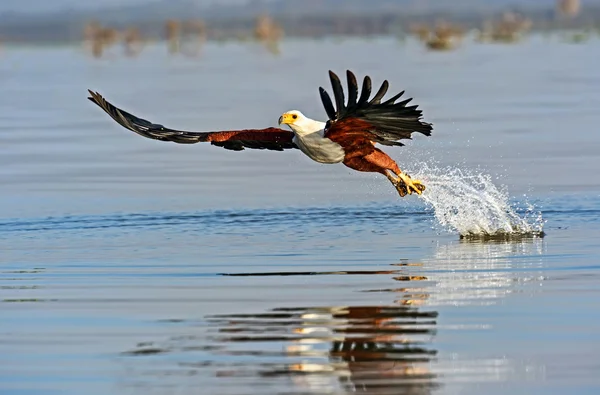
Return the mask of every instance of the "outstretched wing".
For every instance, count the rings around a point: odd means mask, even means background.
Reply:
[[[292,132],[277,128],[254,129],[208,132],[197,132],[183,131],[170,129],[162,125],[152,123],[118,108],[106,101],[99,93],[90,91],[89,99],[100,107],[118,123],[122,126],[144,137],[162,141],[170,141],[181,144],[192,144],[202,142],[209,142],[213,145],[222,147],[229,150],[242,150],[246,148],[257,149],[264,149],[282,151],[286,149],[298,148],[292,140],[294,136]]]
[[[335,108],[329,95],[323,88],[319,88],[321,98],[329,119],[325,131],[325,136],[333,140],[347,140],[353,137],[362,139],[366,138],[374,142],[390,146],[397,145],[402,147],[401,139],[411,139],[412,132],[419,132],[427,136],[431,136],[432,124],[421,121],[422,111],[417,109],[418,105],[406,106],[413,98],[406,99],[400,102],[395,102],[404,94],[404,90],[383,102],[381,102],[389,87],[388,81],[384,81],[375,95],[369,100],[371,93],[371,78],[365,75],[359,97],[356,77],[351,71],[347,71],[348,101],[346,105],[342,85],[337,75],[329,70],[335,104]]]

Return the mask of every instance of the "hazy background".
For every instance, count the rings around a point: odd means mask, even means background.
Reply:
[[[208,0],[107,0],[102,2],[66,0],[45,1],[37,0],[20,1],[8,0],[0,3],[0,37],[7,41],[48,42],[79,41],[84,24],[91,20],[97,20],[114,27],[138,26],[147,38],[161,38],[163,21],[170,18],[200,18],[209,24],[208,37],[239,36],[240,30],[251,29],[255,18],[259,15],[266,13],[279,20],[285,27],[287,36],[320,36],[324,34],[357,34],[349,25],[356,24],[357,17],[365,25],[367,34],[395,34],[400,30],[406,31],[408,23],[423,20],[430,21],[441,18],[450,18],[470,28],[480,27],[483,21],[507,11],[522,12],[535,21],[534,29],[548,29],[556,20],[556,0],[500,0],[494,1],[472,0],[459,0],[450,2],[441,0],[375,0],[366,2],[359,0],[309,0],[301,2],[290,0],[229,0],[216,2]],[[600,20],[600,0],[587,0],[582,2],[586,12],[580,12],[568,22],[562,20],[563,26],[585,27],[596,26]]]

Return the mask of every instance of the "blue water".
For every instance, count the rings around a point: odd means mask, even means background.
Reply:
[[[269,57],[256,48],[242,45],[208,46],[201,60],[168,58],[163,47],[151,46],[137,59],[123,59],[116,49],[110,59],[93,61],[74,48],[10,50],[1,58],[0,152],[0,394],[147,394],[182,393],[236,394],[413,393],[426,394],[597,393],[600,345],[599,288],[600,181],[596,175],[599,163],[598,74],[589,61],[599,54],[593,43],[580,46],[545,42],[536,37],[516,46],[468,45],[453,53],[429,53],[410,42],[404,46],[390,40],[334,42],[288,42],[280,57]],[[416,139],[391,153],[405,169],[419,172],[424,160],[431,170],[452,166],[476,174],[490,174],[493,184],[505,187],[518,215],[526,201],[542,214],[546,236],[499,241],[461,240],[457,230],[440,225],[430,204],[415,196],[400,199],[385,178],[313,163],[295,152],[228,152],[212,146],[182,146],[143,139],[121,128],[85,100],[87,88],[95,89],[124,109],[176,128],[209,129],[273,125],[281,112],[293,107],[317,118],[321,112],[315,87],[327,84],[326,70],[349,68],[408,90],[435,125],[434,137]],[[299,61],[307,51],[323,60],[316,64]],[[358,50],[378,55],[350,58],[348,54]],[[476,209],[463,215],[459,224],[468,224]]]

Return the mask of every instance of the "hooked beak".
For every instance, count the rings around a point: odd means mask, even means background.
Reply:
[[[280,117],[278,121],[280,126],[282,124],[287,124],[289,125],[294,123],[295,119],[293,118],[296,116],[288,113],[283,113]]]

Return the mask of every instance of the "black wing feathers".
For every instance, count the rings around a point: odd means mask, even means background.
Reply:
[[[356,78],[352,73],[347,74],[348,88],[348,104],[347,111],[349,112],[354,111],[357,102],[358,92],[358,86]]]
[[[372,86],[370,77],[369,76],[365,76],[363,82],[363,84],[360,98],[359,99],[356,107],[360,107],[364,106],[367,102],[371,93]],[[353,73],[348,73],[353,75]],[[356,80],[355,77],[354,80]]]
[[[402,96],[405,92],[406,91],[401,91],[401,92],[394,96],[389,99],[382,104],[385,105],[389,105],[394,104],[396,100]],[[410,101],[413,99],[411,98],[407,100]]]
[[[162,141],[172,141],[183,144],[191,144],[206,141],[209,133],[204,133],[180,131],[167,128],[160,124],[155,124],[143,119],[139,118],[132,114],[118,108],[107,101],[99,94],[95,92],[89,91],[90,95],[88,99],[97,105],[102,109],[118,123],[122,126],[144,137]]]
[[[344,95],[344,94],[341,82],[337,76],[337,75],[330,73],[330,78],[332,86],[336,107],[339,112],[339,109],[344,107],[345,100]],[[335,114],[339,116],[339,113]]]
[[[175,130],[166,127],[160,124],[156,124],[144,119],[140,118],[113,105],[96,92],[89,91],[90,95],[88,99],[97,105],[122,126],[144,137],[162,141],[169,141],[181,144],[192,144],[202,142],[209,142],[213,145],[225,148],[225,149],[238,151],[246,148],[257,149],[264,149],[280,151],[287,149],[297,148],[296,144],[291,141],[292,133],[282,130],[277,130],[285,135],[278,139],[273,138],[261,140],[253,140],[247,137],[254,131],[246,131],[250,133],[243,133],[237,135],[243,137],[235,137],[222,141],[216,141],[215,136],[219,135],[234,134],[231,132],[195,132]],[[265,128],[264,132],[269,132]],[[244,140],[244,134],[247,136]]]
[[[336,117],[336,111],[329,95],[323,88],[319,88],[320,95],[326,112],[330,120],[331,119],[335,119]]]
[[[384,95],[386,94],[389,87],[389,84],[387,80],[384,80],[380,88],[373,98],[373,99],[368,103],[372,105],[379,104]]]
[[[321,97],[331,125],[346,118],[354,117],[369,123],[374,128],[370,131],[375,137],[375,141],[385,145],[403,145],[397,141],[403,139],[410,139],[413,132],[418,132],[428,136],[432,133],[432,124],[421,121],[422,112],[417,105],[406,106],[413,98],[406,99],[400,102],[395,103],[405,92],[403,91],[382,102],[383,98],[387,92],[389,87],[388,80],[384,81],[373,98],[369,101],[371,93],[371,79],[367,76],[363,79],[361,95],[358,99],[358,84],[355,76],[349,69],[347,73],[348,91],[348,101],[346,105],[340,81],[336,74],[331,71],[329,73],[336,105],[335,109],[329,95],[324,89],[320,88]]]

